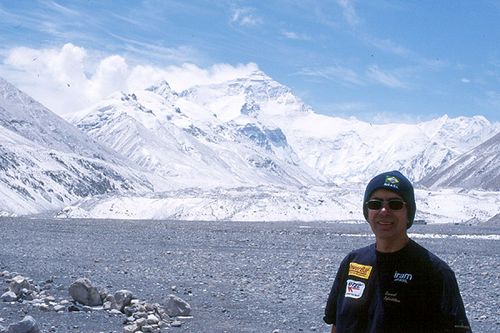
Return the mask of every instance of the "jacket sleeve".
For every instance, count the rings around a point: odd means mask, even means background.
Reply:
[[[338,299],[341,295],[342,290],[341,289],[344,284],[345,277],[346,273],[346,268],[348,264],[349,260],[349,256],[347,255],[341,263],[336,275],[334,282],[329,295],[325,309],[325,314],[323,318],[324,322],[328,324],[336,325],[336,315],[337,311]]]
[[[451,269],[447,269],[442,272],[443,276],[442,283],[441,310],[443,317],[446,321],[447,332],[466,333],[471,333],[472,331],[468,320],[466,314],[462,298],[460,294],[458,284],[454,273]]]

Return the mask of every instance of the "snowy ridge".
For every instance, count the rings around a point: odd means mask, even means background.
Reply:
[[[164,81],[163,86],[157,86],[131,94],[116,94],[88,110],[82,118],[73,123],[96,140],[119,152],[143,167],[170,180],[169,188],[198,186],[205,187],[228,186],[242,186],[271,184],[280,185],[295,185],[316,184],[321,177],[301,163],[279,128],[271,128],[251,119],[224,122],[201,106],[192,103],[188,100],[179,100]]]
[[[88,109],[72,114],[69,124],[4,81],[0,81],[0,151],[0,196],[14,199],[0,205],[0,215],[37,213],[65,207],[57,216],[66,217],[130,218],[215,220],[318,220],[363,221],[360,202],[366,182],[376,173],[398,168],[417,184],[417,218],[429,222],[459,222],[474,223],[487,220],[498,214],[499,198],[498,171],[498,136],[500,124],[492,124],[482,117],[441,118],[416,124],[377,124],[316,114],[287,88],[258,70],[248,76],[217,84],[196,86],[181,92],[173,91],[165,80],[146,89],[129,93],[118,92]],[[468,168],[476,172],[459,173]]]
[[[0,196],[2,200],[0,206],[0,215],[15,215],[32,214],[54,209],[58,209],[86,197],[111,193],[124,193],[130,191],[138,193],[152,191],[154,187],[139,170],[134,170],[133,165],[114,152],[98,144],[89,137],[2,79],[0,79]]]
[[[493,137],[466,153],[457,157],[448,163],[443,165],[435,172],[422,180],[421,184],[432,188],[443,187],[457,187],[467,189],[476,188],[493,191],[497,191],[500,187],[500,132]]]
[[[279,128],[287,139],[288,143],[300,159],[310,168],[322,175],[329,182],[341,183],[353,181],[366,181],[374,174],[386,169],[401,169],[411,180],[418,181],[441,165],[480,144],[500,131],[500,124],[492,124],[482,116],[470,118],[463,117],[454,119],[444,116],[435,120],[417,124],[372,124],[352,119],[345,119],[316,114],[287,88],[274,81],[264,74],[256,72],[248,77],[219,84],[194,87],[179,94],[181,101],[185,99],[216,115],[219,120],[243,123],[253,120],[266,126]]]

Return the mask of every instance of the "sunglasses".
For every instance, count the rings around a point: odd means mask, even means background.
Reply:
[[[387,203],[387,207],[391,210],[395,211],[400,210],[407,204],[403,201],[398,199],[394,199],[386,201],[373,199],[366,202],[366,205],[369,210],[379,210],[383,208],[384,203]]]

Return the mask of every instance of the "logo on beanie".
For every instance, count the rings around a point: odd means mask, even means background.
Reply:
[[[384,186],[391,187],[399,190],[399,183],[400,183],[399,179],[394,176],[389,176],[388,174],[385,178]]]

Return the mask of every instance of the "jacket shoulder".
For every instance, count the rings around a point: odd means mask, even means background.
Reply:
[[[425,248],[419,244],[411,240],[410,246],[410,250],[411,254],[415,261],[419,261],[426,267],[431,267],[433,271],[446,275],[453,274],[453,272],[449,265],[443,260],[436,255]]]

